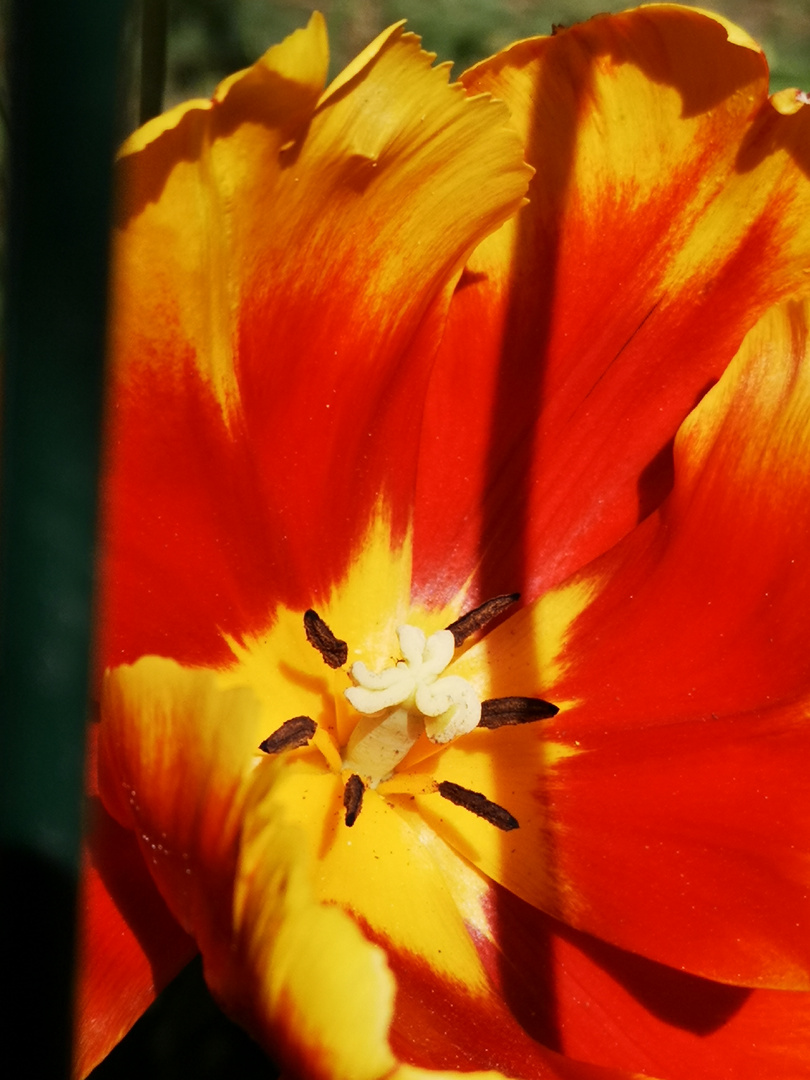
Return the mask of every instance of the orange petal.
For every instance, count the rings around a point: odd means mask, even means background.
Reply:
[[[365,52],[342,83],[318,100],[327,58],[322,20],[314,15],[309,26],[221,86],[211,102],[193,102],[148,125],[126,145],[119,162],[121,192],[114,272],[114,361],[107,498],[103,659],[109,665],[154,652],[194,663],[227,662],[223,635],[262,629],[278,601],[303,609],[341,577],[378,504],[385,501],[400,542],[411,516],[419,423],[425,387],[449,299],[448,288],[471,249],[521,204],[529,174],[504,106],[447,85],[447,68],[433,68],[415,38],[394,26]]]
[[[441,599],[454,593],[477,571],[476,595],[483,599],[515,589],[534,597],[607,549],[659,504],[672,482],[671,440],[679,423],[730,362],[747,331],[770,305],[805,283],[810,264],[810,109],[787,115],[768,103],[765,59],[743,32],[716,17],[672,5],[653,5],[577,25],[554,36],[519,43],[462,76],[469,92],[489,91],[504,99],[525,141],[527,160],[536,167],[527,208],[477,249],[460,281],[434,372],[424,428],[415,531],[415,576],[419,595]]]

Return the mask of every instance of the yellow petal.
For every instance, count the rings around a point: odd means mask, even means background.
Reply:
[[[274,775],[269,768],[256,777],[253,797],[259,799],[260,786],[267,784],[267,793],[251,812],[251,834],[246,836],[243,860],[254,858],[246,852],[251,843],[261,843],[268,863],[274,861],[265,835],[275,835],[276,822],[283,817],[298,832],[317,864],[313,870],[313,894],[323,903],[335,904],[352,913],[373,933],[382,936],[395,947],[422,958],[434,970],[465,985],[472,992],[483,989],[485,980],[479,959],[466,932],[457,907],[421,837],[422,827],[413,828],[376,791],[366,790],[360,815],[352,829],[344,826],[343,785],[339,776],[306,768],[302,762],[281,766]]]
[[[227,948],[231,922],[230,899],[245,788],[260,739],[266,736],[258,699],[248,687],[220,690],[214,672],[184,668],[169,659],[147,656],[131,666],[119,667],[105,677],[99,738],[99,771],[101,796],[107,809],[120,823],[134,832],[148,867],[175,918],[203,950]]]
[[[235,967],[216,989],[257,1036],[282,1052],[286,1065],[298,1068],[302,1076],[335,1080],[375,1080],[389,1072],[396,1063],[386,1037],[393,1012],[394,982],[382,949],[366,940],[351,916],[336,906],[325,906],[316,891],[319,874],[307,825],[322,819],[324,788],[335,790],[337,779],[318,770],[294,770],[299,782],[294,797],[303,799],[299,806],[287,806],[283,789],[272,789],[247,820],[235,909]],[[264,771],[268,775],[276,771],[269,761]],[[292,768],[280,769],[282,782]]]

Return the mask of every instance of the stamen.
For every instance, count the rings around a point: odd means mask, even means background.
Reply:
[[[481,716],[478,726],[491,730],[510,725],[519,725],[553,717],[559,712],[559,708],[553,704],[542,699],[525,697],[505,697],[485,700],[481,704]]]
[[[347,643],[337,638],[325,622],[314,610],[308,608],[303,617],[305,631],[308,642],[319,652],[327,665],[334,669],[340,668],[347,661],[348,651]]]
[[[482,628],[497,617],[520,598],[520,593],[513,593],[499,596],[491,599],[461,617],[449,625],[446,629],[452,632],[456,649],[460,646],[466,638]]]
[[[308,744],[315,733],[317,726],[313,720],[305,715],[301,715],[285,721],[279,728],[260,744],[259,749],[268,754],[275,754],[284,750],[300,748]]]
[[[359,775],[353,773],[345,785],[343,801],[345,810],[345,825],[351,828],[356,821],[361,809],[365,787],[362,780]]]
[[[519,827],[519,822],[504,808],[488,799],[482,794],[471,790],[449,781],[441,781],[438,786],[439,794],[449,801],[475,814],[503,831],[510,831]]]

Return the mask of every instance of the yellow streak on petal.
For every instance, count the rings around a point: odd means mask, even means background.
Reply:
[[[292,770],[270,762],[257,775],[257,803],[247,816],[234,907],[234,920],[241,954],[225,992],[244,998],[250,1026],[262,1041],[279,1042],[303,1075],[334,1080],[373,1080],[389,1072],[396,1063],[386,1039],[392,1017],[395,985],[382,949],[368,942],[352,918],[336,906],[322,904],[317,894],[319,833],[340,792],[338,778],[316,769],[297,768],[292,801],[287,780]],[[262,779],[275,777],[281,782],[267,789]]]
[[[338,777],[312,769],[307,762],[299,761],[257,773],[255,809],[251,813],[251,835],[283,818],[293,825],[299,836],[298,844],[312,854],[311,868],[313,897],[321,903],[340,906],[391,942],[394,947],[421,959],[442,977],[464,984],[471,992],[486,989],[486,976],[442,873],[423,840],[424,825],[420,822],[418,832],[374,790],[366,790],[359,816],[351,829],[344,823],[343,788]],[[251,870],[245,873],[246,888],[252,889]],[[268,847],[260,860],[276,858]]]
[[[797,113],[804,107],[805,103],[799,96],[799,91],[795,88],[786,88],[771,95],[770,100],[772,105],[780,114],[788,116]]]
[[[345,673],[331,670],[306,639],[302,612],[279,607],[273,624],[264,632],[256,635],[246,635],[242,643],[228,639],[237,661],[233,666],[219,674],[219,683],[223,688],[249,686],[260,702],[265,728],[263,739],[279,728],[286,720],[299,715],[307,715],[327,732],[334,732],[334,700],[346,683]]]
[[[567,744],[543,742],[531,725],[491,731],[477,731],[423,764],[422,770],[437,781],[449,780],[481,794],[509,811],[519,821],[519,828],[505,833],[467,810],[452,804],[436,793],[416,797],[416,804],[429,826],[463,858],[527,902],[560,918],[581,906],[574,884],[564,879],[556,865],[554,825],[544,813],[544,791],[555,782],[555,765],[581,752]],[[492,748],[497,737],[497,752]]]
[[[142,150],[154,142],[164,133],[178,127],[185,116],[194,112],[210,110],[212,106],[211,99],[190,99],[175,106],[158,116],[148,121],[129,136],[120,147],[117,156],[119,160],[135,154]]]
[[[393,1009],[394,983],[382,949],[369,943],[349,916],[337,909],[312,904],[291,913],[278,929],[273,943],[257,961],[267,974],[263,987],[265,1008],[284,1014],[286,1030],[295,1032],[295,1039],[307,1048],[302,1056],[327,1063],[331,1080],[373,1080],[389,1071],[394,1060],[386,1038]]]
[[[200,110],[210,110],[214,102],[222,102],[232,87],[250,79],[254,68],[274,72],[283,78],[302,85],[322,86],[325,80],[329,62],[328,41],[325,22],[320,12],[314,12],[305,28],[296,30],[282,42],[269,48],[252,68],[244,69],[229,76],[217,86],[211,99],[201,98],[183,102],[152,119],[131,134],[121,146],[118,157],[122,158],[142,150],[164,133],[176,128],[185,115]]]
[[[207,953],[207,961],[216,967],[221,949],[226,950],[230,922],[229,885],[235,863],[241,816],[263,727],[258,700],[247,686],[220,691],[216,672],[184,668],[172,660],[151,656],[106,673],[102,693],[102,718],[99,731],[99,771],[102,799],[109,812],[136,835],[149,868],[175,917]]]
[[[311,742],[321,753],[325,759],[327,764],[332,771],[336,773],[343,773],[342,760],[333,738],[319,725],[316,730]]]
[[[341,669],[331,669],[305,637],[303,612],[279,608],[271,625],[262,633],[245,636],[242,642],[227,639],[238,663],[218,676],[222,687],[250,686],[261,704],[268,735],[292,716],[308,715],[343,747],[360,715],[347,703],[343,692],[353,684],[348,672],[354,660],[362,660],[376,669],[400,655],[395,628],[408,621],[411,566],[411,539],[408,535],[400,546],[393,545],[388,516],[378,507],[345,577],[327,598],[313,598],[313,607],[338,638],[348,642],[348,661]],[[337,772],[340,764],[320,737],[315,742]]]
[[[190,101],[149,122],[126,141],[119,155],[119,219],[114,265],[113,355],[137,364],[158,358],[168,377],[173,364],[179,376],[192,350],[196,367],[213,390],[227,420],[239,402],[233,355],[237,332],[241,267],[234,266],[234,204],[250,214],[236,194],[248,177],[263,169],[267,191],[279,169],[278,152],[311,114],[326,77],[329,53],[322,16],[315,14],[306,27],[270,49],[255,65],[228,78],[218,87],[211,101]],[[239,121],[231,132],[218,130],[236,116]]]
[[[337,634],[348,642],[349,649],[347,668],[356,660],[363,660],[374,671],[385,665],[385,658],[393,648],[400,656],[396,628],[408,621],[412,550],[412,540],[409,533],[401,547],[395,548],[392,544],[389,520],[383,508],[378,507],[347,575],[323,602],[323,616]]]
[[[762,521],[773,521],[776,501],[780,512],[789,515],[794,492],[805,488],[810,446],[810,299],[798,297],[770,310],[749,333],[723,377],[682,424],[675,442],[677,469],[676,494],[698,484],[707,468],[719,474],[732,468],[735,473],[734,489],[746,492],[747,514],[756,519],[758,506]],[[752,415],[760,437],[753,438]]]
[[[484,903],[490,888],[490,882],[480,871],[463,858],[427,825],[411,799],[395,799],[394,803],[398,813],[407,821],[411,829],[431,855],[465,924],[492,939],[490,921],[485,912]]]
[[[762,49],[755,39],[749,35],[745,29],[716,12],[698,6],[690,8],[695,12],[704,16],[718,23],[726,30],[728,41],[733,44],[749,49],[758,54],[762,54]],[[658,7],[682,10],[681,5],[660,4],[662,5],[644,5],[648,8]]]
[[[270,47],[253,67],[237,72],[223,80],[216,88],[213,97],[214,101],[223,101],[233,86],[250,78],[254,68],[260,72],[262,68],[274,73],[284,79],[304,85],[322,86],[326,78],[329,60],[329,48],[326,24],[322,13],[314,11],[305,28],[296,29],[280,43]]]
[[[565,647],[576,620],[592,601],[598,589],[598,581],[578,579],[564,584],[550,591],[532,605],[517,612],[456,660],[451,670],[470,681],[482,699],[510,696],[546,696],[561,708],[575,704],[554,698],[554,686],[564,676],[566,668]]]
[[[381,797],[386,798],[391,795],[414,795],[427,793],[437,790],[436,781],[419,774],[414,774],[404,771],[395,774],[392,778],[379,784],[376,790]]]
[[[530,608],[530,626],[527,641],[535,640],[537,664],[544,686],[552,687],[565,674],[566,666],[564,654],[567,641],[576,620],[592,601],[597,590],[597,584],[591,580],[574,580],[549,592]],[[500,655],[493,653],[489,663],[499,666],[502,660]],[[554,702],[562,708],[563,702]]]

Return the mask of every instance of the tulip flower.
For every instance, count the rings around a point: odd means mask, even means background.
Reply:
[[[143,127],[119,155],[99,667],[103,676],[92,772],[99,786],[89,847],[77,1073],[85,1074],[196,948],[214,997],[294,1076],[314,1080],[403,1080],[460,1073],[538,1080],[778,1078],[810,1075],[810,658],[810,116],[796,91],[767,97],[767,66],[756,44],[724,19],[673,5],[652,5],[516,44],[450,84],[399,25],[382,34],[324,91],[327,39],[319,16],[205,101],[191,101]]]

